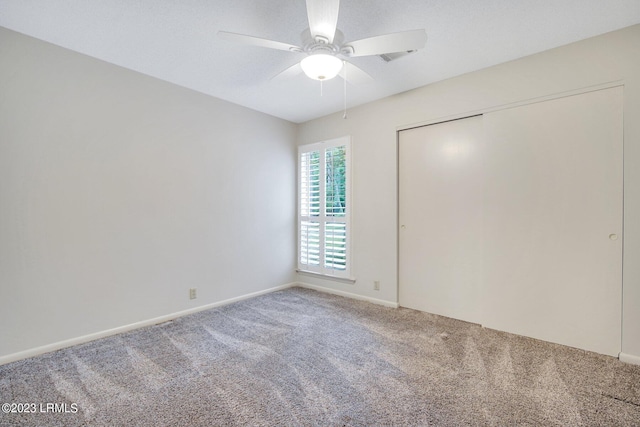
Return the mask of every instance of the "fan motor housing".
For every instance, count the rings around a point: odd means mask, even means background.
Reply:
[[[333,55],[342,54],[347,56],[353,52],[353,48],[349,46],[343,46],[344,36],[340,30],[336,29],[336,30],[332,44],[324,37],[320,36],[312,37],[309,28],[306,28],[301,34],[303,51],[309,54],[324,53]]]

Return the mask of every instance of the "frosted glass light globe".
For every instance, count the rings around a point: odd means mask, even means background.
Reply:
[[[312,54],[303,59],[300,64],[304,72],[309,78],[317,80],[328,80],[334,78],[340,71],[342,69],[343,63],[340,59],[335,56],[328,54]]]

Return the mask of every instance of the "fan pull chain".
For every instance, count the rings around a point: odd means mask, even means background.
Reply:
[[[343,60],[344,78],[343,77],[344,84],[343,86],[344,90],[343,94],[344,104],[344,108],[343,119],[347,119],[347,74],[346,61]]]
[[[320,80],[320,95],[322,98],[323,94],[323,80]]]

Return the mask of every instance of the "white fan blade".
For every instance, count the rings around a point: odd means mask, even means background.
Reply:
[[[339,8],[339,0],[306,0],[307,11],[310,31],[313,38],[320,36],[327,39],[329,44],[333,43],[334,36],[336,31]]]
[[[425,46],[427,38],[426,31],[423,29],[402,32],[372,37],[351,42],[344,44],[353,48],[353,53],[348,55],[353,57],[384,54],[389,53],[403,52],[420,49]]]
[[[300,47],[293,45],[276,41],[256,37],[252,36],[228,32],[220,31],[216,34],[221,38],[230,41],[255,46],[288,51],[301,52],[302,50]]]
[[[350,83],[356,85],[364,84],[372,82],[374,79],[367,73],[358,67],[350,63],[345,61],[344,65],[342,69],[338,75]]]
[[[296,76],[302,73],[303,73],[302,67],[301,67],[300,63],[295,64],[276,75],[271,78],[270,80],[278,81],[288,79]]]

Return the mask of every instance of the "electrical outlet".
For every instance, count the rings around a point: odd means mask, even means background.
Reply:
[[[192,299],[196,299],[197,297],[196,288],[190,288],[189,291],[189,298]]]
[[[380,281],[374,281],[374,290],[379,291],[380,289]]]

